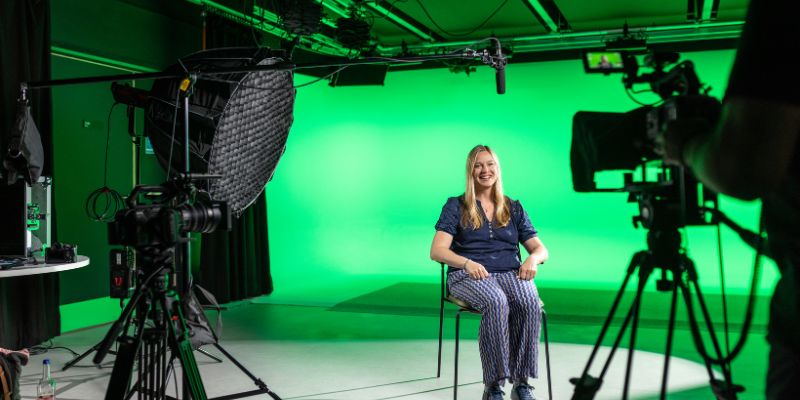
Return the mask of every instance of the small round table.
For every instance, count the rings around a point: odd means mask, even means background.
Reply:
[[[30,342],[24,338],[36,337],[38,341],[44,336],[51,337],[60,333],[58,331],[50,332],[50,327],[40,328],[42,327],[33,328],[27,323],[23,323],[20,319],[24,317],[18,311],[6,316],[5,322],[9,323],[8,327],[0,327],[0,346],[5,347],[16,347],[16,343]],[[0,270],[0,281],[4,278],[22,277],[26,276],[58,272],[71,270],[87,266],[90,260],[88,256],[82,256],[78,255],[76,262],[68,263],[26,265],[5,270]],[[0,304],[0,308],[6,307],[5,311],[25,305],[26,310],[30,304],[24,305],[32,299],[20,298],[7,299],[6,293],[0,293],[0,300],[6,304]],[[8,330],[2,328],[9,328],[14,330],[14,333],[4,337],[1,335]],[[48,310],[48,313],[52,312],[59,313],[58,300],[56,297],[56,305],[54,310]],[[31,329],[40,330],[44,329],[46,332],[31,333]],[[43,322],[38,320],[34,325],[39,326]],[[11,280],[7,284],[12,284]],[[0,314],[4,311],[0,309]]]
[[[89,265],[89,257],[78,255],[76,262],[70,263],[46,264],[27,265],[20,267],[16,267],[6,270],[0,270],[0,278],[5,278],[30,275],[58,272],[71,270],[83,267]]]

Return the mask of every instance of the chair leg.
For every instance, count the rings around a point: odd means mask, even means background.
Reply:
[[[454,373],[453,400],[457,400],[458,380],[458,362],[459,348],[460,318],[462,310],[459,310],[456,314],[455,342],[455,353],[454,360],[455,358]]]
[[[550,359],[549,352],[549,341],[547,325],[547,318],[546,313],[543,309],[541,315],[542,320],[542,324],[544,333],[545,343],[546,366],[547,374],[548,390],[549,400],[553,399],[551,375]]]
[[[444,301],[443,298],[440,302],[440,318],[439,325],[438,348],[438,353],[437,370],[436,377],[439,378],[441,374],[442,349],[443,333],[443,327],[444,305]]]

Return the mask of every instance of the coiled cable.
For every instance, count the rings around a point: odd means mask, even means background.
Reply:
[[[114,109],[119,103],[115,102],[110,108],[107,119],[107,134],[105,152],[104,171],[103,186],[92,192],[88,197],[85,203],[85,211],[87,216],[92,220],[100,222],[109,222],[113,220],[117,212],[125,208],[124,198],[118,192],[110,188],[107,183],[108,173],[108,157],[110,140],[111,120],[111,116]]]

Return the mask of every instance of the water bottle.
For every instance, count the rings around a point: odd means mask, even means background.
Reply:
[[[50,369],[50,360],[46,358],[43,362],[43,371],[41,379],[39,381],[37,388],[37,400],[55,400],[55,396],[56,384],[55,380],[51,378]]]

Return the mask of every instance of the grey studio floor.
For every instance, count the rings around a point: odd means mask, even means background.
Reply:
[[[454,348],[452,311],[446,319],[442,376],[436,379],[438,308],[426,311],[390,312],[374,308],[316,307],[273,304],[258,299],[233,304],[223,313],[224,327],[220,344],[264,382],[282,399],[322,400],[327,399],[416,399],[452,399]],[[46,357],[53,361],[58,399],[102,399],[108,383],[113,356],[109,356],[105,368],[98,369],[87,359],[65,372],[60,369],[73,355],[63,349],[51,349],[46,354],[34,356],[23,372],[21,383],[23,399],[33,399],[42,361]],[[589,356],[593,341],[599,330],[600,323],[577,323],[552,317],[549,326],[553,399],[569,399],[574,390],[568,379],[580,374]],[[459,399],[479,399],[483,388],[476,340],[478,320],[472,316],[462,319],[459,384]],[[213,397],[256,389],[255,385],[228,360],[218,363],[196,352],[196,356],[208,396]],[[699,361],[681,357],[679,353],[671,362],[669,384],[670,398],[712,398],[705,368]],[[636,350],[630,399],[658,399],[663,358],[659,352]],[[596,399],[621,399],[627,350],[619,349]],[[99,341],[108,329],[107,325],[65,333],[54,339],[54,346],[65,346],[82,353]],[[537,398],[548,399],[544,353],[540,351],[540,379],[533,381]],[[644,326],[639,331],[646,349],[648,340],[661,346],[660,329]],[[751,345],[743,352],[758,369],[763,369],[760,355],[764,348]],[[739,398],[761,398],[760,378],[749,377],[748,395]],[[676,336],[676,352],[689,345],[689,333],[679,330]],[[601,348],[600,359],[604,360],[609,348]],[[595,376],[603,364],[596,362],[593,371]],[[216,349],[208,347],[210,353],[220,355]],[[174,385],[170,385],[169,393],[175,395]],[[264,395],[253,398],[270,398]]]

